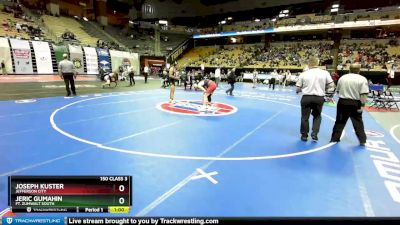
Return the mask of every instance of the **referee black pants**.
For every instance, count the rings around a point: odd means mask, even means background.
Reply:
[[[132,73],[129,73],[129,78],[130,86],[135,85],[134,73],[130,72]]]
[[[76,95],[75,85],[74,80],[74,74],[72,73],[65,73],[64,72],[63,77],[65,83],[67,94],[67,96],[71,95],[71,90],[74,95]],[[71,84],[71,88],[70,90],[70,86]]]
[[[337,106],[337,110],[336,121],[332,133],[331,142],[339,142],[341,135],[346,124],[349,118],[351,119],[355,132],[358,138],[360,143],[366,143],[366,136],[363,123],[362,116],[362,111],[359,111],[361,107],[361,101],[357,100],[348,99],[344,99],[340,98]]]
[[[269,87],[270,89],[272,84],[272,86],[274,91],[275,87],[276,79],[275,78],[271,78],[269,81]]]
[[[321,121],[321,114],[324,102],[324,97],[311,95],[303,95],[302,99],[301,100],[301,125],[300,132],[303,138],[304,137],[308,137],[309,129],[309,119],[310,115],[313,115],[313,119],[312,132],[311,136],[313,137],[317,137],[319,132]]]

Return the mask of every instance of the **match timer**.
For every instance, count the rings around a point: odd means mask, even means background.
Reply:
[[[8,202],[13,212],[25,212],[40,213],[47,212],[102,213],[128,213],[132,203],[132,176],[9,176],[9,197]]]

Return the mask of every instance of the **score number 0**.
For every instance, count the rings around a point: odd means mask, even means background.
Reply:
[[[119,201],[119,204],[123,205],[125,202],[125,198],[124,197],[120,197],[118,201]],[[125,186],[123,185],[119,185],[118,189],[120,192],[124,192],[125,190]]]

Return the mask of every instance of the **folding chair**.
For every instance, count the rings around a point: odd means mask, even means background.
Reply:
[[[373,107],[381,109],[386,109],[387,107],[385,98],[383,98],[381,91],[373,90],[371,90],[372,96],[372,102],[371,107]]]
[[[385,99],[386,105],[386,107],[390,109],[394,107],[398,109],[396,110],[399,110],[399,108],[397,104],[399,101],[400,103],[400,98],[398,97],[394,97],[391,91],[389,90],[387,90],[383,92],[383,95]]]

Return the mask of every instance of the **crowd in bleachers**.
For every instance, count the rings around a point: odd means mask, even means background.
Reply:
[[[271,44],[270,48],[264,50],[249,62],[249,65],[254,65],[261,64],[265,67],[270,67],[274,68],[281,67],[300,67],[307,61],[310,56],[318,56],[322,63],[323,62],[327,61],[331,58],[330,53],[331,55],[332,43],[312,42],[307,43],[301,42],[294,42],[296,43],[278,44]]]
[[[274,43],[268,48],[264,48],[263,45],[242,45],[222,47],[221,49],[215,48],[215,52],[201,56],[184,63],[188,66],[194,66],[192,67],[203,65],[207,67],[215,67],[219,66],[226,67],[274,68],[286,67],[291,68],[301,68],[310,56],[318,56],[324,64],[332,63],[331,53],[332,47],[332,42],[322,42],[314,41],[312,42]]]
[[[3,6],[2,12],[0,12],[0,19],[2,27],[1,32],[0,30],[0,35],[20,39],[37,39],[35,40],[43,39],[44,33],[42,29],[38,25],[34,24],[33,20],[22,11],[21,5],[17,4],[12,4],[10,5]]]
[[[109,49],[120,50],[124,50],[124,48],[118,44],[112,41],[110,42],[99,39],[96,44],[96,47],[100,48]]]
[[[355,62],[360,63],[363,69],[374,70],[387,70],[387,63],[400,61],[400,55],[398,43],[397,39],[391,40],[384,39],[382,40],[361,40],[355,41],[347,40],[349,41],[344,40],[339,49],[338,60],[339,64],[338,69],[342,69],[347,68],[350,64]]]

